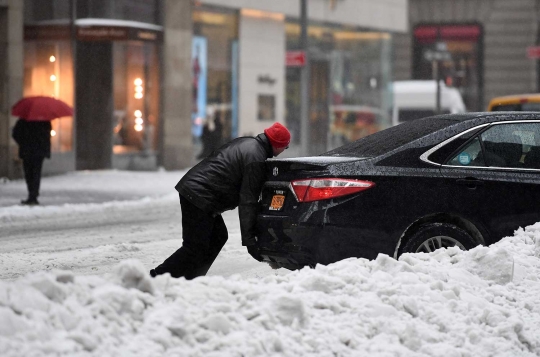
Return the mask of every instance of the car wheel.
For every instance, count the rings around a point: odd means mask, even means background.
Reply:
[[[406,242],[402,249],[400,249],[401,253],[416,253],[423,252],[428,253],[440,248],[446,248],[456,246],[463,250],[467,250],[476,246],[477,244],[469,234],[464,230],[451,224],[443,223],[423,224]]]

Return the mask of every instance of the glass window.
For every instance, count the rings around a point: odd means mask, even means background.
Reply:
[[[457,155],[447,162],[448,165],[459,166],[486,166],[483,158],[481,145],[480,141],[477,137],[472,140],[472,142],[460,151]]]
[[[449,57],[441,62],[440,74],[447,86],[456,87],[460,92],[467,110],[472,111],[479,111],[483,110],[482,88],[483,54],[482,44],[483,40],[483,30],[480,24],[449,24],[440,25],[422,24],[415,27],[413,31],[414,40],[413,57],[413,79],[436,79],[437,65],[431,55],[436,51],[439,44],[443,44]]]
[[[363,137],[390,126],[390,109],[392,101],[389,85],[391,78],[391,34],[384,32],[367,31],[353,27],[313,23],[308,28],[308,41],[311,71],[310,102],[310,146],[334,148]],[[299,129],[299,107],[300,103],[299,68],[289,67],[287,71],[286,101],[287,105],[286,120],[288,126],[294,130]],[[295,22],[289,20],[286,24],[287,50],[295,50],[299,48],[300,26]],[[298,138],[299,134],[292,137]]]
[[[118,42],[113,44],[114,78],[114,96],[113,153],[118,154],[139,151],[156,150],[158,128],[159,92],[159,69],[156,44],[134,41]]]
[[[482,133],[447,163],[448,165],[465,166],[484,166],[514,168],[540,168],[540,149],[535,149],[540,146],[540,124],[534,123],[529,124],[498,124],[494,125]],[[539,150],[539,154],[535,153]]]
[[[29,23],[50,20],[71,18],[71,3],[77,3],[77,9],[76,14],[77,18],[98,18],[128,20],[161,25],[162,23],[160,7],[160,0],[89,0],[81,1],[51,0],[25,0],[24,5],[25,19],[25,23]]]
[[[235,96],[235,84],[237,73],[235,66],[238,56],[238,15],[236,11],[220,10],[214,8],[210,9],[199,5],[193,10],[193,49],[192,53],[193,83],[193,103],[192,116],[193,124],[192,131],[197,143],[202,134],[204,125],[208,125],[213,121],[218,120],[222,129],[220,142],[227,141],[236,135],[237,120],[235,116],[237,112]]]
[[[498,124],[491,127],[480,135],[484,148],[484,154],[487,166],[508,167],[520,168],[523,167],[523,146],[522,137],[526,136],[525,132],[531,132],[530,130],[526,130],[525,125],[529,126],[532,124]]]
[[[275,121],[275,95],[258,95],[258,120],[268,120]]]
[[[435,110],[431,109],[413,109],[415,108],[408,109],[404,108],[399,110],[399,115],[398,113],[399,121],[403,122],[422,118],[436,115]],[[447,110],[443,110],[445,111],[441,111],[441,114],[446,114],[451,113]]]
[[[58,20],[62,19],[67,20],[71,18],[70,13],[70,3],[73,1],[44,0],[24,0],[24,19],[26,24],[50,20]]]
[[[533,124],[527,124],[515,133],[520,136],[523,143],[523,150],[524,154],[523,161],[525,168],[536,169],[540,169],[540,123]]]
[[[24,45],[24,83],[23,92],[24,96],[35,96],[39,95],[56,97],[73,107],[73,98],[74,84],[71,45],[69,41],[26,41]],[[52,121],[51,142],[51,150],[54,152],[64,152],[73,150],[73,117],[63,117]]]

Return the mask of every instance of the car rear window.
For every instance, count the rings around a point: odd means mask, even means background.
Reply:
[[[429,109],[408,108],[404,109],[400,109],[398,113],[398,122],[405,122],[414,120],[427,117],[436,115],[435,109]],[[445,109],[441,111],[441,114],[450,114],[450,110]]]
[[[423,118],[401,124],[375,133],[320,155],[323,156],[341,156],[364,157],[375,157],[384,154],[410,142],[420,138],[428,134],[449,126],[459,121],[457,120],[442,118]]]

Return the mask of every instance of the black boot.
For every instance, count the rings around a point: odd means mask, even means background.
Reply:
[[[25,200],[21,200],[21,204],[24,205],[34,206],[35,205],[39,205],[39,203],[36,198],[29,198]]]

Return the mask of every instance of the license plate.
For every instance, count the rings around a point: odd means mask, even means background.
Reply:
[[[283,206],[285,199],[285,195],[279,194],[275,194],[272,198],[271,203],[269,207],[269,210],[276,211],[281,210]]]

